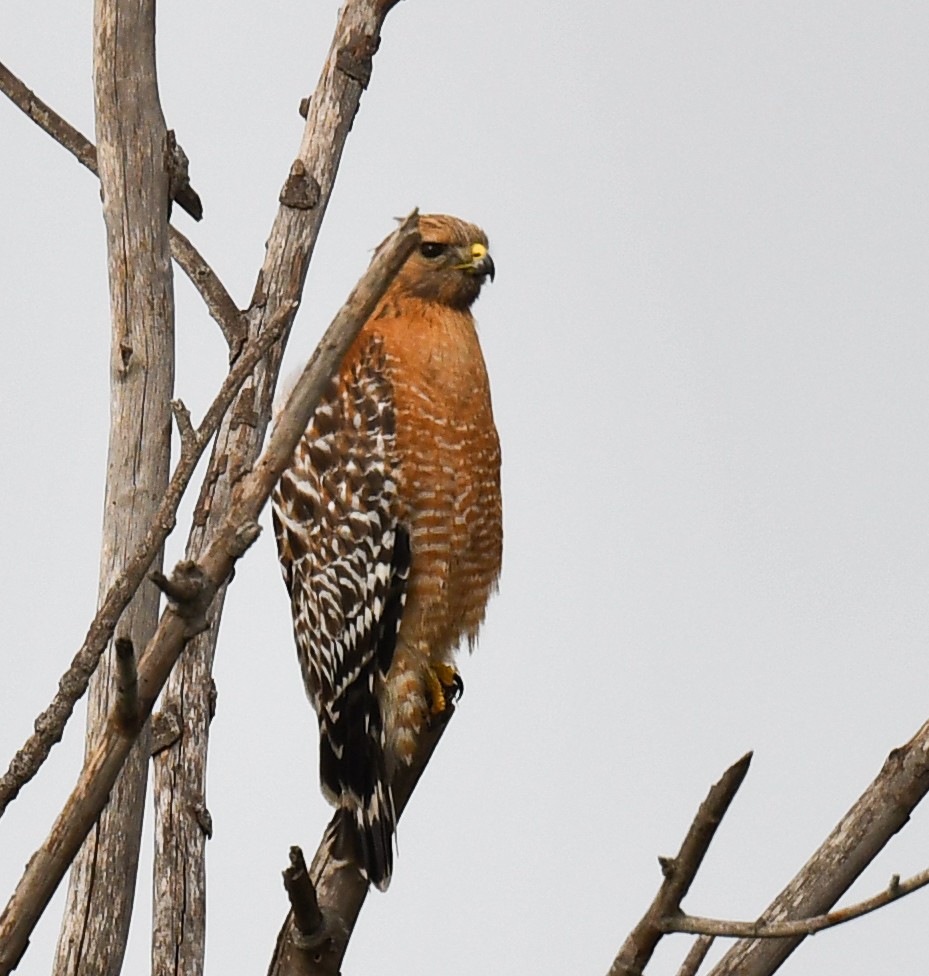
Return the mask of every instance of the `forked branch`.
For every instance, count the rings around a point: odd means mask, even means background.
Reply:
[[[808,920],[826,914],[896,832],[906,823],[915,807],[929,790],[929,725],[927,721],[908,743],[892,751],[879,774],[794,878],[761,916],[760,922],[769,925]],[[734,945],[711,972],[711,976],[771,976],[809,933],[804,931],[795,935],[772,939],[751,937]]]
[[[170,226],[169,231],[172,255],[200,293],[211,315],[220,327],[229,346],[232,360],[239,353],[246,333],[241,313],[216,274],[184,234]],[[77,160],[94,174],[98,175],[96,146],[45,103],[4,65],[0,62],[0,90],[33,121],[56,141],[75,156]],[[178,201],[182,206],[187,203],[189,190],[181,183],[178,187]]]
[[[676,914],[701,864],[715,833],[747,773],[753,755],[749,752],[729,768],[712,788],[698,810],[677,856],[672,859],[658,858],[665,878],[649,909],[627,938],[609,971],[608,976],[639,976],[651,957],[665,930],[663,924],[665,919]]]

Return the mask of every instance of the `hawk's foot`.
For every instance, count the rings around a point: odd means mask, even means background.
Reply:
[[[430,711],[433,716],[442,714],[461,697],[464,687],[462,678],[454,667],[440,662],[431,666],[426,673],[427,686],[430,702]]]

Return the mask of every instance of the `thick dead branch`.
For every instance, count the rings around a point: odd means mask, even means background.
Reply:
[[[230,349],[230,358],[234,359],[244,342],[245,328],[240,312],[215,273],[187,238],[173,227],[169,229],[172,255],[200,293],[210,313],[221,329]],[[97,147],[40,99],[4,65],[0,62],[0,90],[36,124],[76,157],[78,161],[93,173],[98,176]],[[177,202],[183,207],[190,202],[186,193]]]
[[[419,240],[414,213],[394,234],[389,245],[375,256],[372,264],[330,327],[290,395],[261,460],[242,479],[230,511],[210,539],[196,570],[202,586],[189,588],[174,577],[175,591],[184,595],[182,600],[166,609],[138,664],[139,711],[141,720],[149,716],[171,670],[191,636],[191,625],[207,612],[220,587],[230,578],[236,562],[258,535],[257,518],[293,452],[331,376],[335,372],[353,340],[397,272]],[[79,781],[54,824],[48,838],[30,860],[24,874],[0,918],[0,976],[7,976],[18,964],[33,929],[85,837],[100,814],[133,744],[133,738],[113,722],[108,723],[88,753]],[[179,566],[186,585],[193,576],[189,565]]]
[[[768,924],[807,919],[828,912],[888,841],[907,821],[912,811],[929,789],[929,725],[928,721],[908,743],[892,751],[877,777],[799,872],[762,915],[759,921]],[[741,941],[735,944],[711,972],[712,976],[767,976],[777,970],[806,935],[802,934],[789,938]]]
[[[163,704],[180,718],[183,737],[157,755],[154,766],[156,790],[153,971],[198,976],[203,970],[205,907],[205,840],[189,814],[189,797],[204,798],[212,692],[211,673],[224,595],[222,588],[214,603],[210,628],[189,644],[166,689]],[[299,192],[284,194],[270,233],[265,258],[245,320],[250,337],[262,335],[279,309],[299,301],[309,262],[333,186],[337,166],[371,68],[387,6],[367,0],[347,0],[339,14],[332,45],[315,91],[292,173],[299,172]],[[254,462],[271,415],[272,400],[287,331],[281,341],[241,393],[218,434],[187,549],[188,558],[199,559],[211,534],[216,530],[245,471]]]
[[[290,903],[296,929],[299,934],[301,947],[312,950],[318,947],[326,937],[324,921],[318,902],[314,885],[310,878],[302,850],[298,845],[290,848],[290,865],[283,873],[283,879]]]
[[[174,528],[177,509],[204,450],[216,432],[233,399],[256,366],[282,334],[285,324],[296,306],[283,306],[263,333],[249,344],[231,369],[193,437],[183,438],[180,458],[170,482],[145,536],[117,579],[111,585],[101,602],[83,643],[59,683],[59,689],[49,706],[35,721],[35,732],[17,753],[0,781],[0,816],[26,783],[34,777],[54,745],[59,742],[76,703],[83,695],[122,613],[141,583],[167,536]]]
[[[678,912],[681,901],[686,895],[720,823],[748,771],[752,754],[748,753],[729,768],[712,788],[698,810],[677,856],[673,859],[659,858],[665,879],[647,912],[627,938],[609,971],[608,976],[640,976],[664,933],[662,923],[665,918]]]
[[[358,857],[351,849],[350,833],[343,830],[341,816],[338,810],[326,828],[310,869],[310,874],[323,920],[326,938],[310,946],[306,945],[292,911],[288,915],[279,934],[267,976],[338,976],[348,944],[369,887],[356,866]],[[454,705],[450,704],[446,710],[420,738],[411,765],[399,767],[393,786],[395,807],[399,818],[404,810],[441,737],[454,713]]]

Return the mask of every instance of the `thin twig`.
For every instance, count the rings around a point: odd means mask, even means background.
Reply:
[[[696,814],[677,856],[673,859],[659,858],[664,876],[664,880],[649,909],[627,938],[611,967],[608,976],[638,976],[647,964],[664,932],[662,925],[663,920],[679,911],[680,902],[685,897],[719,825],[747,773],[752,755],[750,751],[729,768],[711,789]]]
[[[682,913],[668,917],[662,924],[663,931],[741,938],[781,938],[815,934],[820,931],[855,919],[887,905],[929,884],[929,869],[901,882],[899,875],[894,875],[887,888],[870,898],[842,909],[806,919],[794,919],[768,923],[763,921],[745,922],[702,917]]]
[[[415,212],[395,232],[388,247],[379,252],[324,336],[291,393],[261,459],[243,479],[230,510],[195,568],[202,584],[198,591],[186,593],[183,607],[168,606],[138,665],[140,721],[146,720],[170,672],[221,586],[230,578],[236,562],[256,539],[260,531],[256,520],[293,453],[332,374],[337,370],[348,348],[399,269],[419,241]],[[7,976],[18,965],[35,925],[102,809],[136,737],[110,722],[88,754],[78,782],[41,848],[31,857],[24,874],[0,918],[0,976]],[[177,571],[189,582],[193,571],[189,564],[181,564]]]
[[[695,976],[706,957],[714,941],[714,937],[707,935],[701,935],[694,943],[684,960],[676,976]]]
[[[200,293],[211,315],[220,327],[229,346],[230,358],[234,359],[241,348],[246,333],[242,315],[217,275],[186,237],[173,227],[169,227],[172,255]],[[75,156],[77,160],[94,174],[98,176],[96,147],[80,132],[45,103],[4,65],[0,62],[0,90],[33,121],[56,141]]]
[[[147,535],[101,602],[83,643],[59,683],[59,689],[50,704],[35,721],[35,731],[13,758],[7,771],[0,780],[0,817],[26,783],[34,777],[54,745],[59,741],[76,702],[81,698],[123,611],[143,580],[155,556],[174,527],[178,506],[203,453],[235,396],[256,365],[280,336],[296,307],[283,307],[262,335],[248,345],[228,374],[195,434],[183,444],[177,466]]]

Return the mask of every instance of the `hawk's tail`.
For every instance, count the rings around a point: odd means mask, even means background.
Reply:
[[[366,800],[351,793],[343,793],[341,805],[348,813],[354,826],[358,842],[362,872],[369,882],[383,892],[390,884],[393,866],[393,843],[396,820],[391,788],[383,779],[376,784],[373,792]]]
[[[369,696],[362,713],[352,707],[355,689],[350,688],[347,695],[349,707],[342,712],[337,723],[320,722],[320,772],[324,791],[345,814],[345,819],[351,826],[361,872],[368,881],[382,891],[388,887],[393,867],[393,841],[396,824],[396,817],[391,786],[388,779],[384,752],[385,740],[379,705],[373,697]]]

